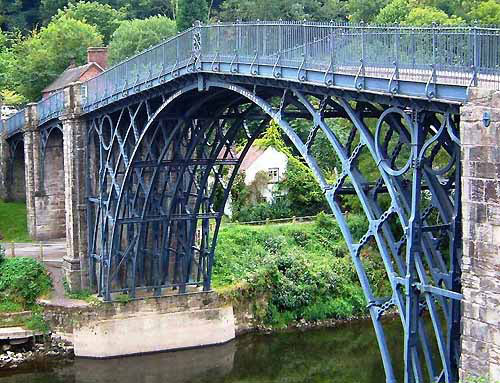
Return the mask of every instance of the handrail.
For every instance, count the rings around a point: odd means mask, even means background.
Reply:
[[[19,132],[24,128],[25,122],[25,111],[24,109],[17,112],[4,121],[4,127],[6,130],[8,138],[9,137]]]
[[[38,123],[42,124],[51,119],[60,116],[64,108],[64,91],[60,90],[46,98],[41,100],[36,106],[37,110]]]
[[[113,102],[173,80],[183,73],[237,71],[240,65],[251,66],[245,75],[260,75],[254,68],[262,65],[271,67],[273,77],[280,78],[280,67],[291,68],[297,72],[296,81],[306,81],[305,71],[315,71],[324,74],[325,86],[331,86],[334,81],[327,76],[348,74],[355,77],[354,84],[357,90],[363,89],[364,78],[377,78],[390,79],[388,92],[398,92],[397,82],[403,80],[424,84],[428,98],[434,97],[435,85],[443,83],[468,88],[472,86],[492,87],[500,91],[500,28],[492,26],[431,26],[419,27],[392,25],[373,25],[325,22],[281,21],[247,21],[243,22],[227,22],[208,25],[198,24],[187,30],[117,64],[82,84],[84,98],[82,102],[84,112],[89,112]],[[37,104],[38,124],[60,116],[64,107],[64,100],[62,90]],[[7,120],[8,131],[18,131],[21,127],[12,125],[25,122],[19,118]],[[221,69],[221,64],[226,64],[225,69]]]

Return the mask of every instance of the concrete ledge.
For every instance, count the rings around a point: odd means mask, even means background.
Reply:
[[[4,328],[0,328],[0,340],[4,341],[9,340],[18,340],[27,339],[32,337],[36,335],[40,335],[40,333],[36,333],[30,330],[27,330],[23,328],[19,327],[8,327]]]
[[[82,323],[79,327],[74,329],[73,336],[75,355],[79,357],[104,358],[190,348],[226,343],[235,337],[235,326],[232,306],[226,306],[218,308],[198,309],[185,311],[165,313],[150,313],[138,312],[125,316],[119,315],[115,317],[86,324]]]

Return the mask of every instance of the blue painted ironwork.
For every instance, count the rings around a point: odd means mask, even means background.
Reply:
[[[10,137],[20,132],[24,128],[25,124],[25,111],[24,109],[20,111],[19,111],[7,119],[6,119],[4,123],[4,127],[6,128],[7,136],[8,137]]]
[[[124,292],[133,298],[210,289],[212,269],[223,207],[246,151],[271,119],[280,127],[313,172],[343,233],[364,293],[381,352],[388,383],[396,380],[381,318],[391,308],[398,311],[405,334],[405,382],[455,382],[459,352],[461,242],[459,108],[470,86],[500,88],[500,29],[472,27],[429,27],[415,28],[324,23],[256,22],[204,26],[199,24],[185,32],[119,64],[83,84],[84,111],[88,119],[87,171],[89,268],[91,283],[107,301]],[[388,296],[375,296],[360,253],[370,240],[377,245],[392,291]],[[309,149],[320,134],[329,141],[342,166],[334,182],[330,183]],[[351,231],[342,204],[349,196],[358,196],[368,224],[368,231],[359,238]],[[61,113],[62,102],[52,108],[39,106],[45,122]],[[304,137],[294,129],[296,119],[309,124],[309,133]],[[336,119],[346,119],[351,126],[348,135],[339,133]],[[237,156],[231,148],[244,137],[244,151]],[[379,171],[369,173],[359,165],[369,161]],[[424,327],[424,317],[429,317],[433,328]],[[433,358],[433,348],[439,350],[439,358]]]
[[[436,381],[455,382],[457,369],[460,304],[460,147],[458,139],[458,108],[437,102],[403,104],[394,97],[379,101],[366,99],[363,92],[335,93],[328,87],[313,87],[274,80],[280,84],[237,84],[231,77],[214,75],[185,76],[177,85],[117,107],[105,107],[89,116],[88,153],[89,176],[87,180],[90,269],[91,281],[105,299],[112,300],[115,294],[125,293],[134,298],[149,294],[158,296],[174,291],[181,293],[209,289],[223,207],[246,151],[271,118],[278,124],[313,171],[341,228],[363,289],[380,347],[388,382],[396,382],[382,321],[383,314],[392,306],[399,312],[405,334],[405,375],[408,382]],[[376,242],[393,294],[385,297],[375,296],[360,253],[370,240]],[[343,165],[335,183],[329,183],[309,150],[319,134],[325,135]],[[341,202],[350,195],[358,195],[370,229],[357,239],[351,231]],[[340,136],[334,121],[346,118],[352,126],[347,138]],[[306,121],[310,127],[309,135],[303,137],[293,128],[295,119]],[[245,150],[238,156],[232,150],[235,139],[246,136]],[[372,162],[378,169],[378,174],[369,173],[359,166],[361,159]],[[432,323],[432,337],[422,322],[427,315]],[[433,347],[439,349],[439,360],[433,357]],[[376,127],[367,121],[377,120]]]
[[[60,117],[64,109],[64,92],[61,90],[38,102],[37,106],[37,110],[38,124],[41,125],[50,120]]]

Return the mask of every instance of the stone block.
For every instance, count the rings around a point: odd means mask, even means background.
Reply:
[[[188,301],[184,302],[172,302],[176,309],[173,313],[161,307],[153,306],[148,309],[134,311],[126,308],[123,313],[119,309],[113,313],[80,323],[74,328],[73,337],[76,356],[102,358],[205,346],[224,343],[229,341],[235,337],[235,324],[232,306],[203,308],[198,305],[191,306]]]

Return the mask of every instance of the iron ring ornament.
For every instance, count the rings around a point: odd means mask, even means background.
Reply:
[[[380,116],[377,122],[375,136],[375,149],[378,160],[377,162],[382,168],[386,172],[392,176],[400,176],[406,173],[412,164],[412,160],[411,155],[404,165],[398,169],[393,169],[391,165],[391,160],[388,156],[387,150],[388,148],[388,141],[384,144],[381,143],[382,127],[389,116],[395,114],[401,117],[406,123],[410,127],[410,131],[409,135],[411,136],[413,129],[413,122],[412,120],[405,111],[397,107],[392,107],[385,110]],[[401,130],[407,130],[402,124],[400,127]],[[400,137],[403,132],[400,130]],[[391,127],[390,130],[394,130]]]
[[[424,143],[418,156],[419,162],[424,164],[429,172],[437,176],[441,176],[449,172],[456,164],[459,159],[459,152],[454,149],[450,155],[447,163],[437,169],[432,166],[433,158],[425,158],[425,155],[434,143],[438,144],[436,147],[439,151],[441,146],[440,141],[448,141],[452,144],[456,144],[453,138],[455,137],[453,133],[453,128],[451,120],[451,117],[448,113],[443,120],[439,129],[429,140]],[[450,136],[450,131],[453,137]]]

